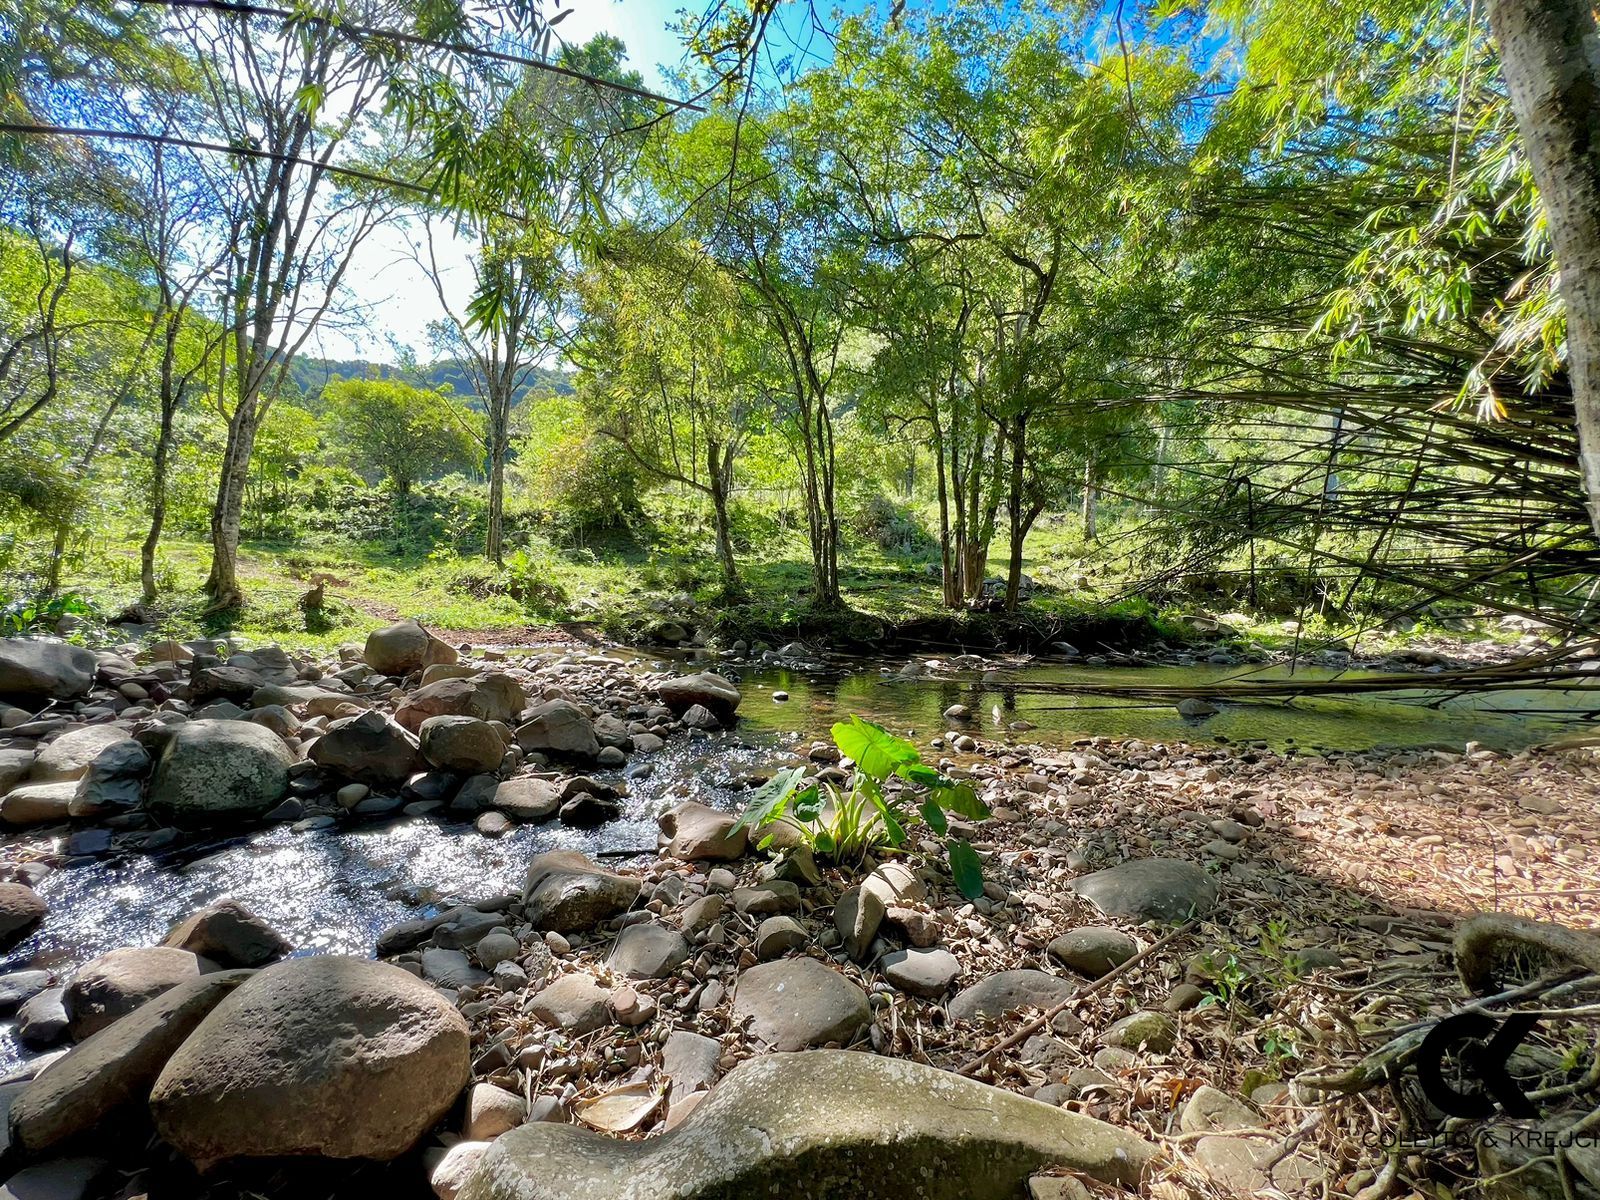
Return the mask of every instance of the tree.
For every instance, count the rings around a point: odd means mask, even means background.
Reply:
[[[566,281],[581,229],[604,215],[633,139],[618,132],[640,122],[645,107],[637,95],[596,93],[592,85],[550,73],[530,70],[479,134],[480,154],[503,164],[521,162],[526,173],[549,181],[549,187],[522,192],[522,211],[512,217],[494,209],[500,183],[492,176],[481,213],[469,214],[464,229],[475,247],[470,263],[474,278],[473,298],[464,312],[454,310],[445,292],[431,220],[425,227],[426,262],[445,318],[432,328],[435,350],[463,366],[485,408],[484,459],[489,488],[485,555],[498,565],[502,562],[505,467],[514,437],[514,405],[533,371],[561,340]],[[636,89],[643,82],[637,74],[622,71],[623,42],[604,34],[579,47],[563,47],[558,59],[562,68]]]
[[[393,379],[362,381],[339,381],[324,387],[323,396],[334,436],[358,470],[379,476],[401,501],[407,498],[415,483],[457,470],[471,469],[477,462],[477,431],[467,415],[441,393],[422,390]]]
[[[1600,34],[1593,5],[1586,0],[1489,0],[1489,15],[1517,120],[1548,219],[1565,309],[1567,353],[1579,447],[1579,469],[1591,525],[1600,537]]]
[[[579,279],[581,331],[572,348],[573,358],[585,367],[578,387],[602,434],[614,440],[641,469],[658,480],[680,484],[705,496],[712,505],[717,553],[725,598],[737,598],[742,592],[732,539],[730,509],[736,462],[748,438],[765,424],[776,379],[761,329],[743,303],[738,283],[694,245],[618,233],[605,241],[596,264]]]

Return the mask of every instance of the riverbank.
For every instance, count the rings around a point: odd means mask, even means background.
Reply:
[[[820,855],[760,853],[732,821],[762,781],[789,764],[841,781],[835,748],[753,735],[757,708],[795,703],[710,677],[667,676],[646,659],[547,650],[459,652],[411,625],[322,660],[265,649],[208,658],[205,647],[147,646],[144,663],[59,648],[33,681],[72,693],[0,718],[9,779],[0,819],[31,821],[6,847],[12,936],[39,938],[61,922],[52,887],[79,872],[110,871],[62,896],[91,913],[119,891],[116,863],[161,861],[220,890],[99,959],[15,963],[0,992],[20,1000],[23,1023],[82,1044],[30,1085],[38,1060],[15,1074],[12,1161],[48,1164],[81,1145],[182,1195],[291,1194],[313,1187],[382,1185],[391,1195],[544,1196],[520,1171],[590,1130],[723,1141],[786,1087],[860,1095],[814,1135],[846,1159],[863,1151],[849,1130],[897,1121],[922,1079],[858,1076],[879,1058],[920,1065],[1046,1103],[1026,1110],[1087,1118],[1168,1197],[1256,1194],[1264,1185],[1261,1148],[1283,1145],[1271,1182],[1292,1195],[1320,1178],[1350,1195],[1372,1182],[1387,1160],[1361,1141],[1374,1119],[1401,1121],[1387,1098],[1336,1102],[1291,1084],[1356,1062],[1396,1027],[1464,1000],[1450,957],[1452,930],[1475,908],[1591,926],[1600,797],[1588,751],[1300,751],[1244,742],[1104,737],[1048,746],[969,710],[917,727],[923,760],[973,787],[991,815],[948,818],[982,862],[982,894],[963,896],[929,832],[845,870]],[[355,886],[350,838],[361,829],[415,859],[404,872],[362,881],[412,910],[367,944],[319,940],[318,920],[223,905],[229,852],[183,856],[197,812],[278,866],[258,879],[264,900]],[[322,1041],[376,994],[438,1033],[423,1054],[381,1033],[331,1060]],[[432,858],[403,832],[427,824],[489,869],[429,880]],[[572,1195],[602,1195],[628,1152],[597,1141],[573,1162]],[[1058,1161],[1107,1179],[1107,1162],[1066,1154],[1066,1135],[1042,1116],[1028,1171]],[[278,1070],[280,1121],[267,1129],[232,1101]],[[1473,1152],[1460,1149],[1407,1166],[1416,1184],[1471,1171]],[[407,1082],[392,1110],[340,1082],[393,1070]],[[1563,1084],[1588,1068],[1552,1028],[1541,1072]],[[330,974],[270,965],[284,953],[356,951]],[[789,1069],[771,1050],[831,1046],[871,1052]],[[166,993],[185,1014],[163,1042],[140,1016]],[[770,1182],[788,1169],[769,1152],[740,1168]],[[393,1160],[349,1175],[346,1154]],[[199,1181],[191,1165],[242,1156]],[[661,840],[660,856],[607,857]],[[228,771],[228,788],[186,785]],[[1021,1176],[980,1194],[1015,1195]],[[359,964],[370,950],[397,970]],[[388,1116],[348,1120],[350,1105]]]

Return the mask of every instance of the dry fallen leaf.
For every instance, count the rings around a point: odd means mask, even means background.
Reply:
[[[625,1133],[637,1128],[654,1112],[661,1102],[662,1094],[648,1084],[638,1083],[621,1087],[599,1096],[580,1101],[574,1105],[574,1114],[587,1125],[604,1132]]]

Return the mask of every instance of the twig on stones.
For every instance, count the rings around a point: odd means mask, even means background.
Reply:
[[[1156,952],[1191,932],[1200,922],[1196,919],[1191,919],[1101,977],[1077,988],[1066,998],[1026,1023],[1011,1034],[959,1068],[956,1073],[967,1076],[975,1075],[998,1053],[1020,1043],[1041,1029],[1076,1001],[1102,990],[1117,979],[1130,972]]]

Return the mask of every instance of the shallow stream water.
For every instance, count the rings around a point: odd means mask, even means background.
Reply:
[[[1536,710],[1580,708],[1590,701],[1581,693],[1519,693],[1450,702],[1439,709],[1381,699],[1307,700],[1288,705],[1236,705],[1203,722],[1185,720],[1169,705],[1128,704],[1100,697],[1020,695],[983,683],[980,670],[938,680],[889,681],[875,662],[855,662],[810,673],[771,668],[731,668],[745,694],[739,731],[675,741],[659,754],[634,759],[625,816],[596,830],[580,831],[560,825],[522,826],[498,840],[480,836],[471,825],[424,817],[300,834],[284,826],[189,848],[177,855],[89,861],[56,871],[39,886],[51,912],[39,929],[0,961],[0,972],[41,965],[66,975],[76,966],[113,948],[156,944],[175,921],[209,902],[231,895],[262,915],[304,953],[370,953],[378,932],[397,921],[432,913],[452,898],[480,899],[518,889],[529,857],[542,850],[567,847],[612,856],[654,850],[656,815],[689,797],[723,808],[737,804],[740,775],[763,770],[826,733],[833,722],[853,712],[922,740],[944,728],[943,710],[964,703],[975,713],[974,733],[1049,744],[1098,735],[1154,741],[1215,739],[1356,750],[1385,746],[1461,746],[1470,739],[1496,749],[1515,749],[1583,727]],[[1124,668],[1037,665],[1006,672],[1009,678],[1183,684],[1233,677],[1262,669],[1215,666]],[[8,1023],[0,1026],[0,1072],[31,1056]],[[1009,734],[1017,720],[1037,727]],[[621,771],[598,776],[621,780]]]

